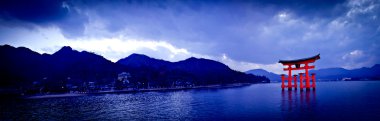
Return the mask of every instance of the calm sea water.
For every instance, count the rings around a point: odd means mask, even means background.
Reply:
[[[151,92],[128,94],[111,94],[87,96],[50,98],[32,99],[1,99],[0,108],[1,111],[0,120],[342,120],[359,120],[363,121],[374,120],[380,121],[380,81],[353,81],[351,82],[317,82],[317,91],[281,91],[279,83],[269,84],[258,84],[240,88],[218,89],[191,90],[168,92]]]

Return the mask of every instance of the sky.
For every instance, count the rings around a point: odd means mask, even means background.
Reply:
[[[352,69],[372,66],[380,63],[380,0],[257,0],[249,1],[234,0],[230,1],[224,0],[193,0],[116,0],[110,1],[96,0],[0,0],[0,45],[8,44],[17,47],[27,47],[36,52],[52,54],[64,46],[69,46],[77,50],[94,52],[114,62],[133,53],[144,54],[154,58],[166,60],[173,62],[193,57],[212,59],[224,63],[234,70],[243,71],[260,68],[276,73],[282,73],[283,66],[277,61],[303,58],[321,54],[321,59],[314,63],[317,69],[336,67],[342,67],[348,69]]]

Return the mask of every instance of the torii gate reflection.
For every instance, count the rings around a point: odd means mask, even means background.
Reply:
[[[295,90],[293,91],[282,91],[281,94],[281,99],[282,97],[281,104],[281,110],[285,115],[284,114],[284,119],[289,120],[314,120],[317,118],[314,112],[317,108],[316,90],[306,91],[301,91],[299,92]],[[302,111],[302,115],[294,115],[294,111],[295,113],[297,111]]]
[[[317,60],[320,59],[320,54],[319,54],[312,57],[294,60],[280,60],[279,63],[280,63],[287,67],[288,68],[284,68],[284,71],[288,71],[288,78],[287,76],[288,84],[286,85],[284,84],[286,79],[284,74],[281,75],[282,83],[281,87],[283,91],[285,87],[288,87],[288,90],[292,90],[293,86],[296,90],[297,88],[297,75],[294,75],[292,78],[292,70],[305,70],[305,78],[304,77],[304,73],[299,73],[300,79],[299,78],[300,84],[300,88],[302,91],[304,87],[305,88],[308,90],[310,90],[311,86],[315,91],[316,85],[315,73],[311,74],[312,81],[312,85],[310,85],[310,82],[309,69],[313,69],[316,67],[313,65],[311,66],[308,64],[313,63]],[[305,86],[303,82],[305,80],[306,82]],[[292,79],[294,83],[292,86]],[[302,68],[301,66],[302,63]]]

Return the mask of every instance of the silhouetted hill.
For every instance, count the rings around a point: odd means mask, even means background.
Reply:
[[[58,51],[50,56],[46,63],[51,64],[51,68],[48,69],[54,73],[50,75],[55,79],[63,79],[69,77],[73,80],[82,80],[75,82],[89,81],[93,81],[102,84],[109,83],[110,80],[114,80],[116,75],[122,71],[122,67],[120,67],[112,62],[108,60],[103,57],[93,53],[85,51],[80,52],[72,49],[71,47],[63,47]]]
[[[139,87],[169,87],[179,83],[183,83],[199,85],[238,83],[254,83],[265,82],[268,78],[247,74],[232,70],[224,64],[216,61],[204,59],[191,58],[177,62],[172,62],[151,58],[147,56],[139,54],[133,54],[114,63],[101,56],[90,52],[73,50],[71,47],[65,46],[53,54],[40,54],[24,47],[20,47],[16,48],[8,45],[2,45],[0,48],[0,72],[0,88],[35,89],[39,91],[43,90],[47,92],[61,92],[67,91],[68,84],[74,87],[85,87],[90,82],[94,82],[97,86],[111,85],[116,81],[118,73],[127,72],[132,75],[128,82],[133,85],[139,85]]]
[[[182,61],[176,62],[170,62],[162,60],[151,58],[144,55],[136,54],[132,54],[126,58],[119,60],[117,63],[125,66],[127,71],[136,76],[131,79],[139,80],[143,80],[143,83],[150,83],[159,82],[160,85],[170,85],[172,82],[179,81],[191,82],[197,85],[217,84],[240,83],[255,83],[264,82],[268,80],[264,77],[244,74],[244,73],[232,70],[227,66],[219,62],[211,60],[194,58],[194,57]]]
[[[263,77],[246,77],[249,75],[242,75],[241,72],[238,72],[231,69],[227,66],[219,62],[211,60],[205,59],[201,59],[192,57],[188,59],[174,63],[169,69],[181,71],[188,73],[192,75],[203,84],[221,83],[233,83],[234,81],[241,82],[257,82],[263,81],[267,80]],[[244,78],[253,78],[251,79],[242,79]]]
[[[31,84],[32,80],[35,80],[39,78],[44,72],[41,71],[48,67],[44,65],[43,56],[38,53],[34,52],[27,48],[22,47],[16,48],[13,47],[8,45],[4,45],[0,47],[0,79],[1,77],[0,85],[3,87],[8,87],[10,86]]]
[[[251,74],[263,76],[265,76],[272,82],[281,82],[281,78],[280,75],[270,72],[267,71],[263,69],[254,69],[252,70],[246,71],[246,73]]]
[[[24,88],[32,86],[33,83],[41,83],[45,86],[44,89],[49,90],[56,90],[56,88],[60,88],[65,84],[81,85],[85,82],[93,81],[100,84],[109,83],[110,80],[114,80],[116,75],[122,71],[122,68],[98,55],[86,51],[80,52],[73,50],[69,47],[64,47],[52,55],[46,54],[40,54],[23,47],[16,48],[8,45],[0,46],[0,57],[2,58],[0,64],[2,68],[0,68],[1,74],[0,79],[1,87],[20,88]]]
[[[149,57],[145,55],[139,54],[131,54],[131,55],[125,58],[118,60],[116,63],[131,67],[150,67],[157,68],[164,67],[170,64],[171,64],[171,62],[163,60],[156,59]]]

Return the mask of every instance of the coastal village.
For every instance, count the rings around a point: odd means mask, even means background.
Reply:
[[[68,83],[71,78],[67,76],[67,80],[62,80],[60,83],[60,89],[55,91],[54,93],[60,92],[61,93],[73,93],[77,94],[88,93],[103,93],[122,92],[126,92],[147,91],[159,90],[170,89],[184,89],[191,88],[195,87],[195,84],[189,81],[179,80],[173,82],[171,86],[172,87],[164,87],[160,86],[155,83],[150,83],[148,80],[147,83],[139,82],[134,83],[130,82],[131,74],[127,72],[122,72],[117,75],[114,80],[109,84],[100,84],[95,81],[84,81],[82,85],[76,85]],[[36,95],[52,94],[52,93],[46,90],[46,85],[42,84],[43,80],[47,80],[47,76],[40,81],[34,81],[31,89],[26,89],[24,93],[23,94],[32,95]]]

